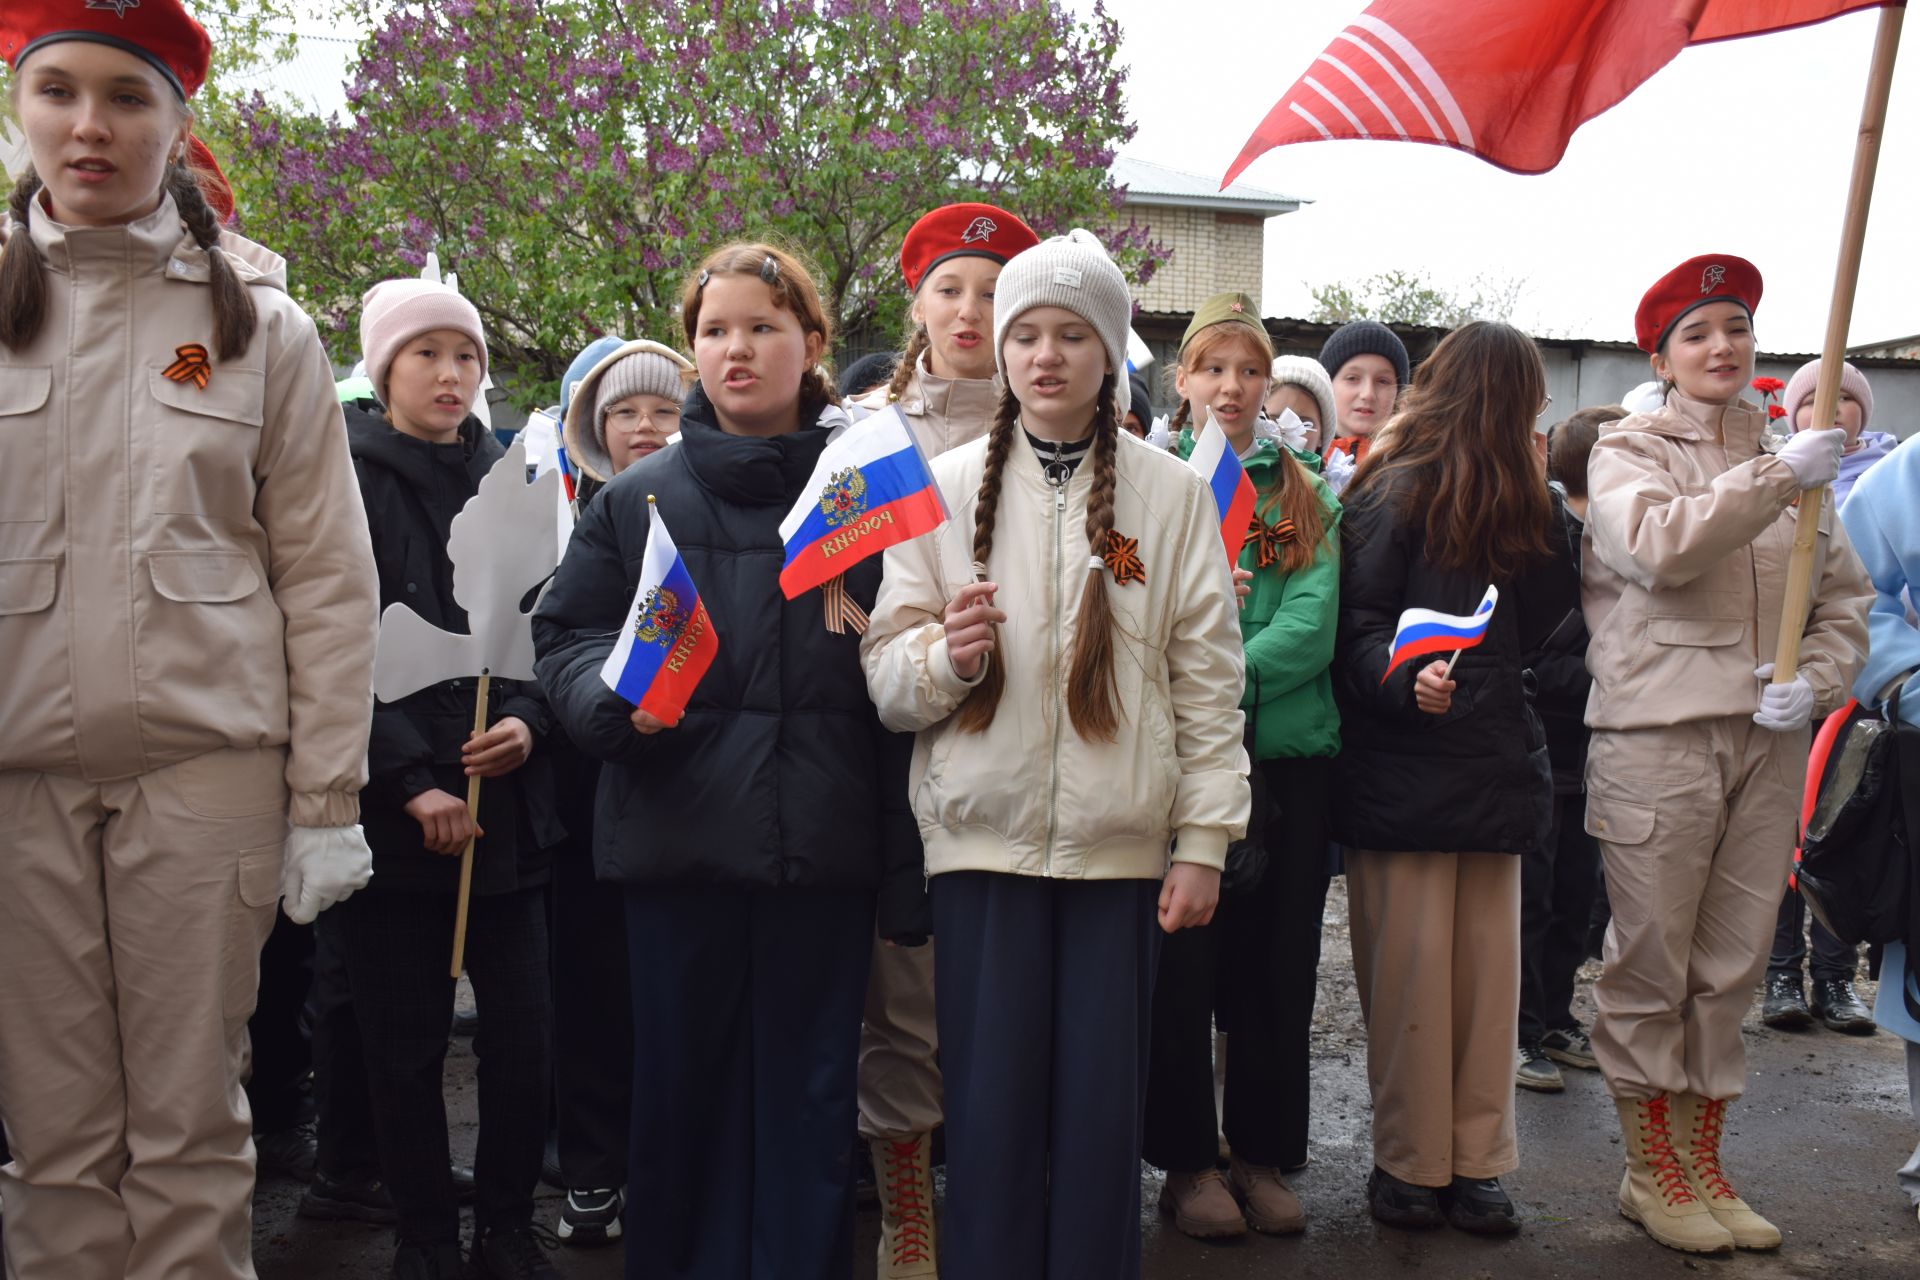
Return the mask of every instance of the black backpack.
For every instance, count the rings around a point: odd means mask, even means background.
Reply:
[[[1830,754],[1806,834],[1797,876],[1798,890],[1821,923],[1843,944],[1904,942],[1910,956],[1920,956],[1920,907],[1913,892],[1920,884],[1915,865],[1916,846],[1920,839],[1920,761],[1920,730],[1899,721],[1897,689],[1884,716],[1862,715],[1847,724]]]

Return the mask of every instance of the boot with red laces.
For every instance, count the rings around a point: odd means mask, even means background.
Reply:
[[[937,1277],[930,1160],[931,1134],[916,1134],[900,1140],[881,1138],[869,1140],[882,1214],[877,1273],[880,1280],[918,1280]]]
[[[1735,1239],[1716,1218],[1690,1180],[1674,1144],[1673,1096],[1663,1093],[1649,1099],[1614,1098],[1624,1137],[1627,1166],[1619,1191],[1618,1204],[1620,1214],[1642,1225],[1653,1239],[1669,1248],[1696,1253],[1732,1253]]]
[[[1772,1250],[1782,1243],[1782,1235],[1774,1225],[1751,1209],[1732,1188],[1720,1163],[1720,1146],[1724,1130],[1727,1102],[1690,1093],[1675,1094],[1675,1123],[1684,1144],[1683,1162],[1690,1184],[1706,1204],[1714,1219],[1730,1234],[1737,1249]]]

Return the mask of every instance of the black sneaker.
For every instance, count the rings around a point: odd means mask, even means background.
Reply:
[[[1542,1051],[1539,1042],[1521,1042],[1518,1052],[1518,1060],[1515,1071],[1515,1082],[1517,1086],[1533,1091],[1549,1093],[1563,1091],[1565,1086],[1559,1069]]]
[[[314,1177],[317,1158],[317,1141],[313,1124],[307,1123],[270,1133],[254,1134],[258,1177],[281,1176],[307,1182]]]
[[[461,1280],[465,1273],[458,1244],[427,1246],[409,1244],[400,1246],[396,1253],[391,1272],[392,1280]]]
[[[1436,1189],[1405,1182],[1375,1166],[1370,1175],[1367,1188],[1369,1207],[1374,1218],[1387,1225],[1411,1229],[1431,1229],[1443,1225],[1447,1219],[1440,1206]]]
[[[1801,1030],[1811,1025],[1812,1017],[1807,1005],[1802,982],[1797,973],[1769,973],[1765,980],[1761,1013],[1761,1023],[1771,1028],[1785,1030]]]
[[[1816,979],[1813,984],[1812,1014],[1831,1030],[1856,1035],[1874,1035],[1875,1026],[1871,1013],[1854,990],[1851,979]]]
[[[557,1234],[562,1243],[574,1247],[596,1247],[606,1245],[621,1238],[624,1195],[618,1188],[569,1190],[558,1221]]]
[[[390,1194],[377,1173],[367,1172],[338,1179],[317,1171],[302,1196],[296,1211],[299,1217],[325,1221],[355,1221],[376,1224],[391,1224],[397,1220],[397,1213]]]
[[[1598,1065],[1587,1031],[1575,1023],[1572,1027],[1551,1029],[1541,1039],[1541,1049],[1546,1057],[1562,1065],[1590,1071],[1597,1070]]]
[[[546,1256],[546,1251],[556,1246],[553,1235],[540,1228],[530,1226],[477,1232],[470,1256],[472,1280],[562,1280],[562,1274]]]
[[[1474,1179],[1454,1177],[1447,1188],[1438,1189],[1438,1199],[1445,1212],[1447,1221],[1460,1230],[1477,1235],[1505,1236],[1517,1233],[1520,1228],[1519,1216],[1510,1198],[1496,1179]]]

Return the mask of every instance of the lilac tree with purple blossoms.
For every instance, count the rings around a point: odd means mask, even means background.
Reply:
[[[485,316],[496,365],[521,403],[545,397],[574,352],[601,332],[678,341],[677,302],[690,265],[726,239],[774,235],[811,259],[844,335],[867,348],[897,339],[907,301],[896,263],[901,235],[923,211],[954,199],[988,199],[1017,211],[1040,231],[1098,225],[1131,277],[1143,283],[1166,254],[1137,223],[1115,228],[1121,198],[1106,172],[1115,148],[1129,138],[1115,22],[1101,10],[1082,20],[1050,0],[447,0],[426,4],[346,0],[341,10],[367,30],[347,88],[350,118],[315,119],[259,93],[220,101],[207,122],[239,195],[244,230],[289,257],[295,290],[322,321],[337,355],[351,355],[359,296],[371,281],[416,269],[432,248]]]

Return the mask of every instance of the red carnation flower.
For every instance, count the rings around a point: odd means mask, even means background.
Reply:
[[[1783,380],[1771,377],[1756,377],[1750,384],[1754,390],[1764,395],[1773,395],[1783,392],[1786,384]]]
[[[1786,417],[1786,410],[1782,405],[1776,404],[1770,404],[1767,406],[1768,412],[1768,416],[1770,420],[1777,420]]]

